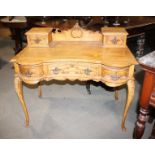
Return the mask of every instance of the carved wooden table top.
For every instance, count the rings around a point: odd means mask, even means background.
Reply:
[[[134,57],[128,48],[103,48],[102,44],[99,42],[88,42],[84,43],[76,42],[73,43],[69,42],[57,42],[52,44],[55,44],[48,48],[29,48],[27,47],[23,49],[20,53],[13,58],[12,57],[12,62],[16,62],[20,64],[33,64],[47,62],[57,61],[61,60],[72,61],[70,60],[77,61],[75,60],[86,62],[99,63],[104,64],[108,66],[119,67],[125,67],[135,63],[135,59]]]
[[[26,125],[29,125],[29,117],[25,102],[23,97],[22,88],[22,82],[30,84],[36,84],[44,80],[48,81],[53,79],[60,80],[76,80],[87,81],[89,80],[100,81],[111,87],[117,87],[127,83],[128,89],[128,96],[123,115],[122,124],[122,128],[125,129],[125,118],[126,120],[128,110],[131,104],[134,93],[134,66],[137,62],[128,47],[121,47],[117,46],[117,42],[119,43],[120,35],[118,38],[115,36],[116,41],[113,46],[113,39],[109,46],[104,48],[102,41],[102,36],[101,32],[93,32],[82,29],[78,27],[74,27],[76,28],[63,32],[52,33],[52,41],[48,43],[48,47],[30,47],[39,44],[47,44],[47,38],[42,39],[41,36],[39,38],[33,35],[34,40],[30,39],[27,47],[22,50],[22,51],[10,60],[13,62],[15,69],[15,88],[18,96],[22,104],[26,119]],[[39,84],[39,96],[41,96],[41,89]]]

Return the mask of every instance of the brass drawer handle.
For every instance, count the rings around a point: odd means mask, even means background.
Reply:
[[[42,39],[37,38],[33,41],[37,44],[39,44],[41,40]]]
[[[60,69],[56,67],[52,70],[54,74],[59,74],[59,71],[62,69]]]
[[[89,74],[93,71],[88,68],[86,69],[84,69],[84,73],[87,75],[91,75]]]
[[[119,39],[118,40],[116,36],[110,41],[115,45],[118,43]]]
[[[23,74],[28,77],[32,77],[33,73],[28,70],[29,71],[27,71]]]
[[[111,79],[114,81],[116,81],[120,79],[121,77],[122,76],[115,75],[111,75]]]

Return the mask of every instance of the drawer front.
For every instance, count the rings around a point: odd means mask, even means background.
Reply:
[[[43,75],[43,69],[42,65],[33,65],[35,66],[31,65],[19,65],[19,73],[22,78],[37,79],[41,78]]]
[[[29,35],[27,36],[28,42],[28,46],[31,47],[48,47],[49,46],[48,42],[49,44],[48,40],[48,36],[46,35]]]
[[[115,68],[104,66],[102,66],[102,79],[104,79],[106,81],[114,83],[119,83],[127,81],[129,77],[129,67],[123,68]]]
[[[54,62],[56,63],[45,64],[45,76],[48,77],[52,77],[54,79],[78,79],[80,80],[85,79],[98,78],[101,74],[101,66],[98,64],[87,63],[75,62],[58,62],[60,63]]]
[[[111,47],[125,47],[126,45],[126,36],[122,35],[109,35],[107,36],[103,36],[105,37],[104,40],[104,44],[103,42],[104,46]]]

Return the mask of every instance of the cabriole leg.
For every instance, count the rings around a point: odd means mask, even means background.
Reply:
[[[24,100],[23,93],[22,83],[21,79],[17,76],[15,78],[15,89],[17,94],[22,106],[23,112],[24,110],[25,118],[26,126],[29,126],[29,116],[26,105]]]
[[[128,91],[127,97],[127,101],[125,106],[122,120],[122,125],[121,126],[123,130],[126,130],[125,126],[125,122],[127,115],[129,109],[131,105],[133,99],[135,86],[134,79],[130,79],[127,83]]]

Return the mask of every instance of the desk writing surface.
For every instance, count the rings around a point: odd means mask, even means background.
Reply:
[[[20,53],[13,57],[11,61],[14,62],[25,65],[30,64],[34,64],[46,62],[57,61],[65,61],[69,60],[70,61],[75,60],[84,62],[101,63],[108,66],[119,67],[121,67],[138,64],[136,60],[128,48],[129,47],[121,48],[104,48],[100,43],[93,43],[89,42],[83,43],[76,42],[72,43],[68,42],[57,42],[50,46],[52,47],[44,48],[31,48],[27,47],[23,49]]]
[[[23,110],[24,110],[26,125],[29,125],[29,117],[27,108],[24,100],[22,86],[23,81],[28,84],[39,84],[39,96],[41,96],[41,89],[40,82],[44,81],[57,80],[74,80],[87,81],[92,80],[98,82],[100,81],[108,86],[113,87],[118,87],[122,85],[127,84],[128,91],[127,92],[127,99],[124,110],[121,127],[125,130],[125,122],[130,105],[131,105],[134,94],[134,67],[137,62],[131,52],[126,45],[122,46],[107,46],[106,48],[102,42],[100,33],[94,33],[82,29],[76,24],[74,28],[61,34],[62,38],[58,37],[61,35],[58,32],[54,35],[58,36],[53,39],[51,43],[47,43],[44,38],[42,39],[47,46],[45,47],[32,47],[31,43],[18,54],[10,60],[13,62],[15,71],[15,89],[22,105]],[[39,44],[36,42],[37,36],[33,39],[32,43]],[[116,39],[115,35],[113,39]],[[113,44],[117,44],[117,42]]]

